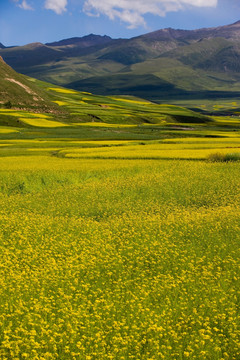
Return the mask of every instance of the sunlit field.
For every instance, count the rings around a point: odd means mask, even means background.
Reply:
[[[1,352],[4,359],[232,359],[240,359],[239,328],[239,257],[240,218],[239,205],[239,163],[212,163],[204,161],[104,160],[71,159],[35,156],[20,156],[11,158],[3,157],[0,161],[1,247],[1,296],[0,305],[2,329],[1,334],[2,343]]]
[[[68,119],[62,115],[32,113],[28,111],[0,109],[0,286],[0,358],[6,360],[143,360],[186,360],[240,360],[239,302],[240,298],[239,268],[240,212],[240,147],[239,122],[238,118],[218,117],[202,120],[196,115],[190,124],[191,111],[162,104],[158,114],[157,106],[141,100],[97,97],[85,92],[77,101],[78,92],[50,87],[49,92],[57,93],[54,102],[77,113]],[[152,123],[143,121],[141,115],[150,106]],[[120,122],[115,107],[120,106],[119,115],[128,114],[130,121]],[[185,110],[185,122],[178,123],[176,119],[181,119]],[[120,108],[125,103],[132,108]],[[175,113],[179,118],[171,118]]]

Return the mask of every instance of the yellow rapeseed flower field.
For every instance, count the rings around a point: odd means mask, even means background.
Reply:
[[[54,87],[56,88],[49,88],[46,90],[50,90],[54,91],[58,93],[69,94],[78,94],[78,92],[76,91],[64,88],[58,88]]]
[[[151,359],[240,360],[239,294],[239,271],[240,209],[239,163],[212,163],[204,161],[176,160],[73,159],[50,156],[13,155],[0,157],[0,340],[0,358],[19,360],[64,360]]]
[[[126,102],[134,104],[150,105],[153,104],[149,101],[141,100],[140,99],[138,100],[130,99],[119,97],[108,97],[111,99],[123,102]]]
[[[18,118],[23,122],[29,125],[39,127],[48,127],[52,128],[68,126],[68,124],[65,124],[58,121],[49,120],[42,118],[30,118],[26,117],[20,118],[22,117]]]

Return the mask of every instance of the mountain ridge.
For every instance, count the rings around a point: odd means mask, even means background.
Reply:
[[[113,40],[110,36],[104,35],[104,36],[92,34],[87,35],[82,37],[75,37],[63,39],[62,40],[49,43],[45,43],[45,45],[50,46],[67,46],[65,45],[74,46],[84,46],[88,47],[89,46],[93,46],[101,43],[102,44],[106,44],[112,41]]]
[[[108,94],[112,93],[158,97],[166,94],[166,87],[170,95],[172,91],[186,92],[193,91],[221,91],[240,91],[240,20],[229,25],[191,30],[165,28],[128,39],[112,39],[111,37],[92,34],[81,37],[77,37],[44,44],[34,43],[19,47],[1,48],[0,53],[8,64],[12,66],[16,71],[42,80],[60,85],[87,91],[89,86],[93,92]],[[147,84],[141,84],[141,80],[147,79]]]

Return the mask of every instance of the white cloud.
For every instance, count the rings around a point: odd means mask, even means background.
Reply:
[[[21,9],[28,10],[35,10],[26,2],[28,1],[24,0],[19,4],[18,5]]]
[[[177,11],[195,7],[216,7],[219,0],[44,0],[44,8],[53,11],[57,14],[61,14],[67,10],[67,6],[70,1],[78,4],[83,3],[83,10],[87,15],[99,17],[101,15],[106,15],[112,20],[118,19],[127,24],[129,28],[135,28],[139,26],[146,26],[144,16],[147,14],[151,14],[159,16],[164,16],[169,12]],[[26,10],[34,10],[27,2],[29,0],[11,0],[17,2],[19,7]]]
[[[46,0],[45,3],[45,9],[52,10],[56,13],[59,14],[61,14],[66,11],[66,8],[68,0]]]
[[[192,7],[216,7],[219,0],[86,0],[84,4],[84,11],[88,14],[93,14],[98,15],[103,14],[107,16],[113,20],[117,18],[124,22],[128,24],[129,28],[134,28],[138,26],[145,25],[144,15],[148,13],[160,16],[165,16],[167,12],[177,11]]]

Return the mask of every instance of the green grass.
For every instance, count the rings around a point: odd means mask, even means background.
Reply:
[[[106,128],[108,124],[119,124],[121,127],[125,125],[158,124],[172,124],[176,123],[187,124],[191,123],[198,124],[208,123],[212,121],[209,117],[180,106],[166,105],[160,105],[141,99],[128,96],[111,97],[99,96],[84,92],[78,92],[58,87],[51,87],[50,84],[36,81],[35,85],[38,86],[48,99],[51,99],[54,109],[50,111],[44,108],[40,112],[38,108],[34,109],[31,108],[22,110],[16,106],[11,109],[0,108],[0,125],[6,125],[16,127],[38,126],[41,127],[54,127],[54,122],[60,121],[55,127],[63,126],[67,124],[73,127],[80,124],[87,123],[98,123],[102,123]]]
[[[0,94],[1,98],[0,103],[0,107],[4,109],[18,108],[19,109],[30,109],[33,111],[50,112],[58,112],[56,105],[52,103],[46,91],[42,90],[32,79],[25,76],[16,72],[1,59],[0,60],[0,76],[1,80],[0,87]]]

